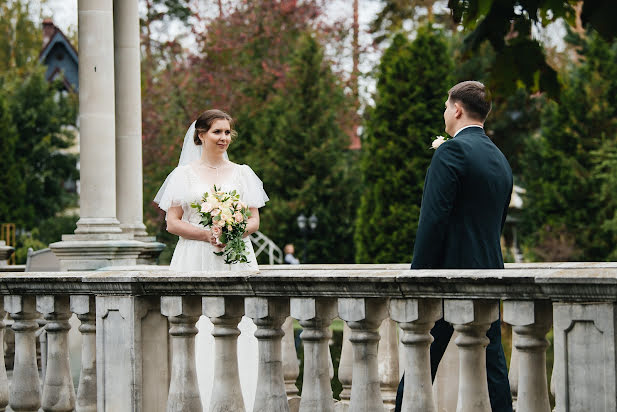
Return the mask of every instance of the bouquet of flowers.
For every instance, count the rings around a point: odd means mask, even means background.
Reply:
[[[212,235],[216,238],[217,242],[225,247],[221,250],[214,253],[218,256],[224,256],[226,264],[241,263],[246,263],[248,254],[243,238],[248,219],[252,215],[247,205],[240,201],[240,195],[234,190],[230,192],[223,192],[214,185],[214,191],[211,193],[206,192],[202,197],[201,201],[192,203],[191,207],[198,209],[202,219],[200,223],[211,230]]]

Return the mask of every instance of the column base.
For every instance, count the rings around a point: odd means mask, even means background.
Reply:
[[[95,270],[109,266],[129,266],[136,265],[139,256],[143,249],[145,244],[142,242],[134,240],[127,236],[107,234],[93,235],[74,235],[63,235],[62,241],[48,245],[60,261],[60,267],[61,271],[84,271]]]
[[[94,217],[84,218],[83,217],[78,220],[76,229],[74,234],[121,234],[122,232],[119,221],[115,218],[105,217],[107,218],[92,218]]]
[[[159,256],[166,246],[165,244],[160,242],[156,242],[156,238],[153,236],[147,236],[145,237],[136,237],[135,239],[143,243],[143,247],[138,256],[137,260],[137,264],[146,265],[156,265]]]

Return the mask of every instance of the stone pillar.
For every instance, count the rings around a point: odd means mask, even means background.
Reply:
[[[36,310],[36,298],[32,296],[17,296],[11,295],[4,298],[5,307],[15,322],[11,325],[15,335],[15,357],[12,381],[10,388],[10,408],[16,412],[38,412],[41,405],[41,390],[36,355],[36,342],[35,333],[39,326],[37,320],[40,314]]]
[[[559,412],[580,411],[608,412],[617,410],[617,389],[615,344],[616,340],[615,325],[617,320],[615,303],[553,303],[553,310],[555,359],[554,364],[555,399],[555,410]]]
[[[171,326],[169,330],[172,343],[172,365],[171,378],[166,412],[185,412],[200,411],[202,407],[198,388],[195,358],[195,336],[198,332],[196,324],[202,312],[201,299],[197,296],[163,296],[161,300],[161,313],[167,317]]]
[[[342,385],[342,390],[340,394],[341,403],[348,404],[351,398],[352,377],[353,369],[353,352],[350,340],[351,330],[346,322],[343,325],[343,333],[341,353],[338,371],[338,378]]]
[[[37,310],[42,313],[47,321],[45,328],[48,337],[47,360],[47,368],[44,379],[42,403],[42,409],[46,411],[71,412],[75,407],[75,392],[70,367],[68,345],[68,332],[71,327],[68,320],[71,316],[69,304],[69,296],[37,296]]]
[[[79,330],[82,335],[81,368],[76,401],[76,410],[79,412],[96,412],[97,404],[96,353],[96,308],[94,296],[83,296],[75,295],[70,297],[70,308],[72,312],[76,314],[81,323]]]
[[[155,237],[148,236],[143,220],[143,193],[141,108],[140,49],[138,0],[124,0],[113,2],[113,20],[115,92],[116,194],[116,205],[117,215],[122,231],[132,235],[134,239],[144,242],[138,258],[137,264],[153,264],[165,245],[155,241]]]
[[[378,349],[378,370],[380,378],[380,383],[383,400],[385,405],[392,408],[395,406],[396,397],[399,381],[399,372],[398,368],[399,364],[398,353],[398,342],[396,322],[386,317],[379,328],[380,338]]]
[[[299,363],[295,346],[295,341],[293,325],[293,317],[289,316],[282,325],[282,329],[285,334],[282,340],[282,349],[283,369],[286,391],[288,398],[292,398],[297,397],[299,391],[296,385],[296,381],[299,375]]]
[[[552,326],[552,307],[550,301],[504,301],[504,321],[512,325],[517,337],[515,344],[518,351],[518,387],[517,410],[529,412],[550,412],[550,406],[546,373],[546,349],[549,345],[546,335]]]
[[[214,326],[212,333],[215,342],[214,361],[214,376],[212,394],[208,411],[210,412],[245,411],[238,369],[238,363],[237,340],[240,333],[238,325],[244,313],[244,303],[242,297],[204,297],[202,301],[203,313],[210,318]]]
[[[334,412],[334,404],[329,374],[329,356],[328,343],[330,335],[329,327],[332,321],[336,316],[337,304],[335,299],[291,298],[291,315],[298,320],[303,328],[301,335],[304,349],[304,361],[303,388],[299,412],[311,412],[315,411],[328,412]]]
[[[491,324],[499,318],[499,301],[473,300],[461,300],[445,299],[444,304],[444,319],[453,324],[454,328],[459,334],[455,341],[459,349],[459,384],[457,412],[491,412],[487,381],[486,366],[486,350],[489,340],[486,334]]]
[[[114,38],[112,0],[91,1],[87,0],[78,0],[79,72],[79,113],[80,135],[80,216],[75,233],[91,234],[96,233],[121,233],[116,215],[115,129]]]
[[[132,240],[132,235],[123,234],[116,216],[116,156],[115,133],[115,106],[113,8],[113,0],[78,0],[79,51],[79,107],[80,139],[80,217],[74,235],[63,235],[62,241],[51,244],[50,247],[60,261],[61,270],[94,270],[105,266],[122,265],[135,265],[144,243]],[[141,170],[141,164],[137,164],[134,170]]]
[[[458,349],[455,343],[458,333],[454,331],[441,360],[433,383],[433,395],[437,411],[444,412],[456,411],[458,400],[459,374],[459,354]]]
[[[253,412],[289,412],[289,406],[285,389],[282,365],[282,357],[281,340],[284,334],[281,327],[289,315],[289,298],[272,298],[250,297],[245,299],[245,310],[248,317],[252,318],[257,328],[255,336],[258,340],[259,353],[258,376],[256,395]]]
[[[430,345],[433,340],[430,332],[436,321],[442,317],[442,301],[438,299],[390,299],[390,314],[392,319],[398,323],[403,333],[401,340],[405,348],[405,381],[402,407],[401,412],[436,412],[431,380],[430,353]]]
[[[5,411],[7,406],[9,402],[9,388],[8,381],[5,364],[4,355],[5,357],[4,348],[4,341],[5,325],[4,321],[6,313],[4,309],[4,300],[0,300],[0,411]]]
[[[519,355],[518,350],[516,346],[518,338],[518,335],[512,327],[512,345],[510,361],[510,367],[508,373],[508,379],[510,384],[510,388],[513,402],[513,410],[517,411],[517,402],[519,387],[518,383],[519,381]],[[505,301],[504,306],[505,308]]]
[[[387,301],[383,299],[355,298],[340,298],[338,302],[339,315],[348,325],[352,332],[350,338],[353,349],[353,382],[349,410],[356,412],[371,412],[380,411],[384,409],[380,386],[380,381],[378,373],[378,363],[377,354],[380,337],[378,329],[382,322],[388,315]]]
[[[161,314],[159,297],[113,296],[96,296],[96,331],[97,407],[97,412],[152,412],[165,411],[169,386],[169,368],[168,323],[166,318]]]
[[[141,101],[140,60],[140,47],[138,5],[138,0],[113,1],[113,22],[115,93],[116,193],[116,202],[117,216],[122,230],[133,234],[135,238],[147,236],[143,219],[142,158]]]

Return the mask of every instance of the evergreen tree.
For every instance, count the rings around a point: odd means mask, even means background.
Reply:
[[[429,148],[435,135],[444,134],[443,111],[450,83],[449,76],[452,70],[452,65],[444,37],[429,26],[418,30],[416,39],[411,43],[403,34],[396,34],[381,60],[374,108],[369,112],[365,127],[362,164],[363,184],[363,193],[356,223],[355,241],[357,263],[379,263],[410,262],[417,228],[424,180],[433,152]]]
[[[596,34],[590,33],[585,40],[577,39],[582,47],[580,51],[583,61],[578,65],[573,66],[565,73],[560,104],[550,103],[542,115],[542,129],[540,135],[531,137],[527,140],[523,158],[523,183],[527,192],[522,225],[525,246],[534,258],[544,260],[606,260],[615,248],[616,229],[614,224],[615,204],[613,200],[615,185],[614,173],[615,167],[614,153],[617,142],[617,68],[611,63],[617,60],[617,42],[609,43],[603,40]]]
[[[79,179],[76,167],[77,157],[63,150],[69,148],[73,142],[73,133],[67,126],[75,124],[77,105],[77,97],[61,91],[61,83],[48,83],[44,76],[44,69],[35,64],[24,75],[6,74],[0,74],[0,84],[4,101],[0,117],[3,127],[2,185],[6,185],[2,192],[7,196],[2,203],[0,211],[0,222],[15,222],[20,228],[28,230],[38,225],[41,220],[51,217],[76,201],[76,197],[65,190],[64,182]]]
[[[353,263],[353,224],[357,201],[358,175],[354,170],[354,154],[348,152],[349,138],[342,126],[347,107],[353,107],[343,92],[343,85],[333,74],[323,55],[323,49],[313,36],[306,34],[300,38],[290,64],[288,80],[269,104],[267,108],[256,117],[254,134],[262,136],[259,145],[251,148],[247,160],[264,182],[266,190],[271,200],[261,212],[261,230],[281,246],[290,242],[294,243],[301,259],[303,254],[302,236],[297,226],[296,219],[299,214],[314,214],[318,219],[318,227],[309,237],[307,261],[323,263]]]

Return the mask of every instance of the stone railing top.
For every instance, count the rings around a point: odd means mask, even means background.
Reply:
[[[18,274],[0,271],[0,294],[32,294],[36,295],[55,294],[146,295],[260,296],[311,297],[375,297],[388,298],[423,297],[490,299],[541,299],[587,301],[617,301],[617,263],[559,263],[510,265],[506,269],[472,270],[409,270],[407,265],[333,265],[265,266],[259,271],[233,272],[173,272],[157,266],[151,270],[113,270],[90,272],[50,272]]]

